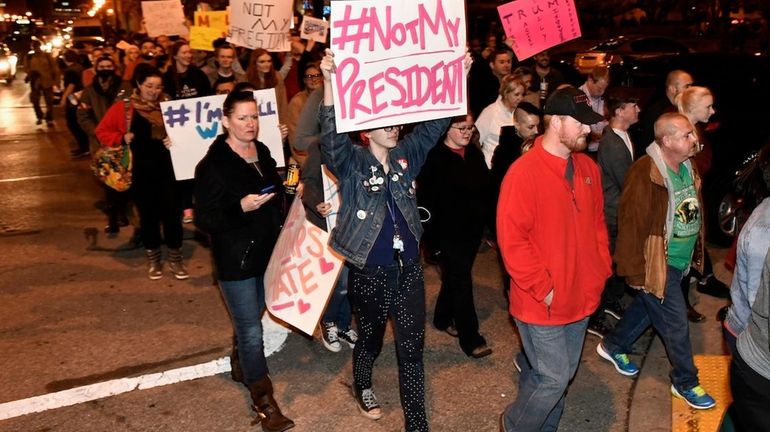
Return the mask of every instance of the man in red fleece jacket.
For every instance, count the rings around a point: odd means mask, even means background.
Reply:
[[[516,401],[507,407],[501,418],[502,431],[527,431],[556,430],[563,410],[566,389],[578,366],[589,317],[598,306],[605,281],[611,275],[611,261],[603,212],[603,195],[599,168],[590,158],[581,152],[586,148],[589,125],[605,120],[592,110],[587,97],[582,91],[569,87],[554,91],[544,106],[546,129],[544,135],[536,139],[533,148],[514,163],[503,180],[497,212],[498,241],[505,266],[511,277],[509,313],[514,317],[528,362],[520,355],[516,364],[522,368]]]

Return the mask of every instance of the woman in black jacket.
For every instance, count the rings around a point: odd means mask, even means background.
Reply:
[[[474,305],[471,271],[481,240],[486,219],[487,205],[490,188],[490,176],[482,152],[474,145],[469,143],[474,131],[472,115],[454,117],[443,139],[428,154],[426,162],[417,178],[417,195],[419,204],[430,212],[430,218],[426,224],[424,240],[437,256],[441,271],[441,288],[436,302],[433,321],[435,327],[459,339],[460,347],[466,355],[476,358],[485,357],[492,352],[479,332],[479,324]]]
[[[261,417],[262,430],[270,432],[283,431],[294,427],[294,423],[283,415],[272,395],[273,391],[263,347],[263,331],[260,319],[265,307],[265,295],[263,276],[280,230],[281,219],[280,200],[276,196],[280,191],[282,182],[276,170],[276,163],[267,147],[257,139],[259,129],[258,108],[252,92],[229,93],[224,103],[222,122],[227,131],[217,138],[196,168],[195,181],[196,225],[211,236],[211,247],[221,292],[230,314],[236,336],[243,382],[249,389],[256,408]]]

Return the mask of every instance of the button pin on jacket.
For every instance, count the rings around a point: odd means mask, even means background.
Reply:
[[[591,178],[589,177],[585,177],[585,183],[589,185],[593,184],[592,183]]]
[[[361,220],[363,220],[365,219],[367,214],[366,211],[362,210],[358,210],[356,213],[357,218]]]

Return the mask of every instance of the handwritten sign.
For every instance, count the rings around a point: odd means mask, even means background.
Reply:
[[[172,142],[170,152],[176,180],[193,179],[195,168],[217,136],[224,132],[221,124],[222,108],[226,95],[214,95],[203,97],[161,102],[161,110],[164,120],[165,128]],[[278,125],[277,104],[274,88],[254,91],[255,98],[258,102],[259,118],[259,131],[258,140],[267,146],[279,167],[284,166],[283,147]]]
[[[190,26],[190,48],[205,51],[213,51],[213,41],[222,37],[222,33],[220,29],[200,26]]]
[[[339,132],[369,129],[466,114],[466,82],[463,65],[466,39],[465,6],[463,0],[398,0],[385,2],[380,0],[335,0],[331,24],[331,47],[335,54],[336,72],[332,80],[337,128]]]
[[[499,6],[498,10],[506,35],[512,38],[514,42],[512,48],[518,60],[523,60],[533,55],[564,42],[580,37],[581,33],[576,10],[574,0],[517,0]]]
[[[321,169],[324,195],[324,202],[330,203],[331,207],[330,212],[326,217],[327,227],[327,231],[331,232],[336,225],[336,219],[339,212],[341,201],[339,193],[337,179],[325,165],[321,165]]]
[[[141,4],[143,16],[149,37],[155,37],[163,35],[174,35],[187,36],[188,30],[185,24],[185,19],[182,6],[179,0],[157,0],[153,1],[142,1]]]
[[[264,278],[266,305],[271,314],[311,336],[319,320],[344,262],[328,246],[329,234],[308,221],[299,195],[293,202],[286,220],[270,259]]]
[[[237,45],[252,49],[261,48],[271,51],[290,51],[290,37],[289,33],[293,18],[292,7],[293,2],[285,0],[230,0],[230,27],[227,41]]]
[[[305,15],[300,28],[300,37],[303,39],[311,39],[321,43],[325,43],[327,38],[329,22],[321,19]]]
[[[227,11],[194,11],[194,26],[213,28],[221,31],[221,37],[226,37],[229,30],[229,6]]]

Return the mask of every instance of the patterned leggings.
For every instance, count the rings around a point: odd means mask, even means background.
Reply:
[[[355,389],[360,390],[372,388],[372,371],[374,362],[381,351],[388,317],[393,316],[395,323],[395,339],[398,361],[399,383],[401,403],[404,413],[407,432],[425,432],[429,431],[424,404],[424,378],[423,357],[425,318],[425,298],[423,272],[418,260],[414,260],[404,267],[403,273],[399,273],[398,266],[355,268],[351,266],[349,283],[354,307],[358,321],[359,338],[353,352],[353,371]]]

